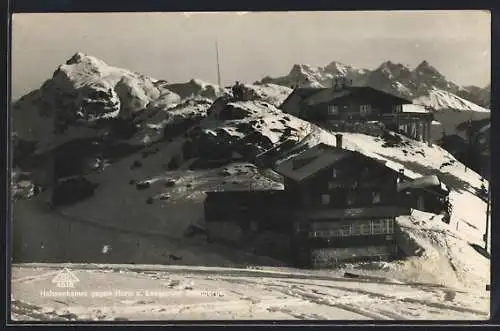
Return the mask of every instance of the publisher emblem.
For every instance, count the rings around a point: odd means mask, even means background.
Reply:
[[[67,268],[65,268],[59,272],[52,280],[52,283],[55,283],[58,288],[74,288],[74,285],[80,281],[75,275],[74,273]]]

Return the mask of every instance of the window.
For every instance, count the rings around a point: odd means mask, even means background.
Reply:
[[[332,174],[332,178],[337,178],[337,170],[334,168],[333,167]]]
[[[337,105],[329,105],[328,108],[328,115],[338,115],[339,113],[339,109]]]
[[[322,205],[329,205],[330,203],[330,195],[328,194],[322,194],[321,197],[321,201]]]
[[[370,233],[370,229],[369,225],[365,224],[361,224],[360,227],[360,234],[363,235],[369,235]]]
[[[393,107],[393,111],[394,113],[398,113],[402,112],[402,105],[394,105]]]
[[[360,114],[364,116],[365,116],[371,113],[371,105],[369,104],[364,104],[360,106]]]
[[[381,200],[380,197],[380,193],[378,192],[372,192],[372,203],[375,204],[379,204]]]
[[[328,184],[328,189],[332,190],[335,189],[342,187],[340,186],[342,185],[334,181],[330,181]]]

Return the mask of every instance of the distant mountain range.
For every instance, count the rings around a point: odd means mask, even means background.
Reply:
[[[386,61],[374,70],[361,69],[334,61],[323,67],[314,67],[302,64],[297,64],[293,66],[288,75],[274,78],[267,76],[257,83],[272,83],[292,87],[331,87],[337,77],[344,77],[352,81],[352,85],[367,85],[398,96],[412,100],[416,103],[425,105],[437,110],[450,109],[468,111],[489,111],[490,101],[490,85],[483,88],[475,86],[460,86],[448,80],[434,67],[426,61],[422,62],[413,70],[402,64]]]

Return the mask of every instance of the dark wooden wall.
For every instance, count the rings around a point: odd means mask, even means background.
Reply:
[[[380,194],[380,205],[388,204],[386,205],[394,204],[398,196],[396,189],[397,174],[378,163],[356,155],[332,166],[328,167],[316,174],[300,183],[296,183],[290,180],[285,180],[285,190],[289,192],[289,197],[294,203],[298,209],[327,208],[365,207],[373,204],[372,201],[372,193],[376,193]],[[330,204],[326,206],[322,205],[322,194],[330,194]],[[348,203],[347,198],[351,198],[354,200],[351,206]],[[336,169],[336,178],[333,178],[333,169]]]

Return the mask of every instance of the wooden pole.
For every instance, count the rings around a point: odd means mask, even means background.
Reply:
[[[486,221],[486,227],[484,237],[485,246],[485,250],[488,251],[488,243],[489,223],[490,205],[490,185],[491,185],[489,180],[488,183],[488,195],[487,202]]]
[[[216,40],[216,52],[217,70],[217,82],[219,86],[220,88],[221,86],[221,79],[220,68],[219,57],[219,53],[218,40]]]

